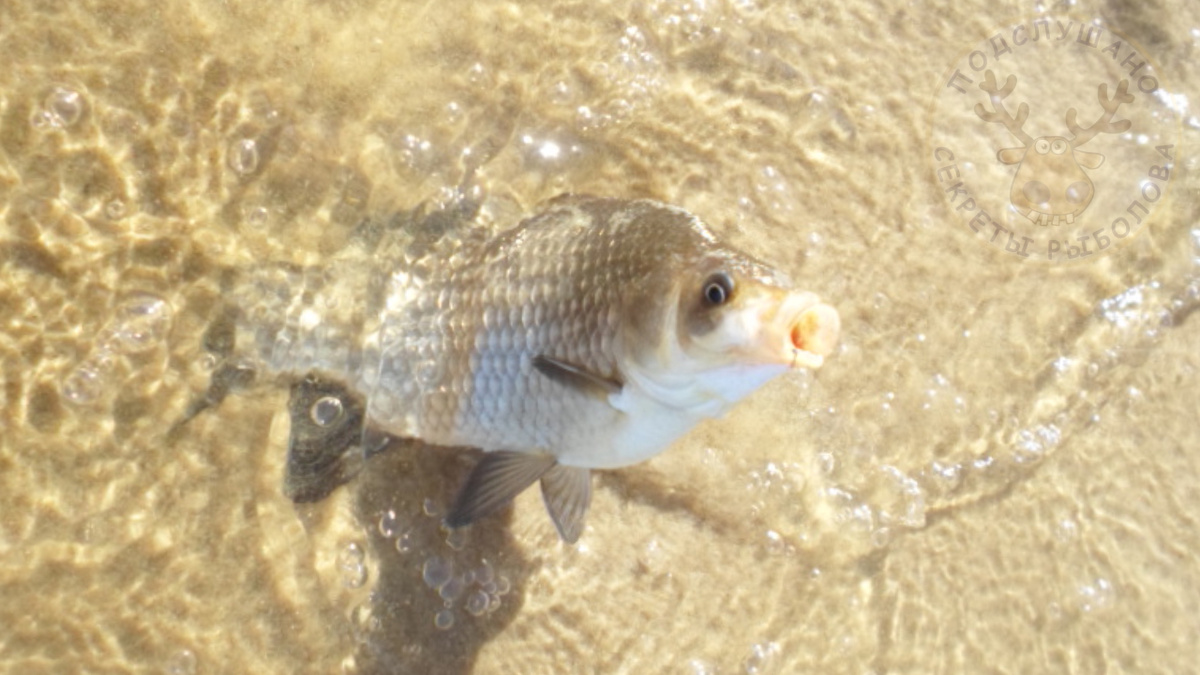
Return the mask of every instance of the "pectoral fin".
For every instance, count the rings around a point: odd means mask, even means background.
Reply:
[[[605,398],[612,394],[620,393],[624,384],[615,379],[601,376],[573,364],[544,355],[539,355],[533,358],[533,366],[542,374],[559,383],[576,389],[580,391]]]
[[[489,514],[510,501],[540,478],[555,465],[555,457],[548,455],[506,451],[487,452],[476,466],[461,489],[445,521],[446,525],[453,528],[465,526]]]
[[[541,477],[541,486],[544,503],[562,539],[568,543],[575,543],[582,532],[584,521],[591,499],[591,481],[589,469],[560,465],[556,464]]]

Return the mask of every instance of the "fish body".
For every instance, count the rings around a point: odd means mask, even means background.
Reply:
[[[720,416],[747,394],[793,367],[819,367],[838,339],[838,314],[812,294],[794,290],[784,274],[720,242],[698,218],[683,210],[653,201],[566,197],[551,202],[542,212],[495,236],[402,255],[389,265],[336,264],[323,270],[265,269],[234,294],[239,343],[251,343],[266,370],[299,374],[317,371],[343,382],[363,398],[368,422],[387,433],[440,445],[477,447],[487,452],[465,486],[447,521],[456,526],[474,521],[540,479],[546,503],[564,539],[577,539],[590,496],[589,470],[624,467],[654,457],[704,418]]]

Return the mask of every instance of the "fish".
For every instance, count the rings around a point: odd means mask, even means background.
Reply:
[[[439,446],[477,448],[484,453],[463,484],[443,521],[449,528],[467,527],[506,505],[536,482],[560,539],[571,544],[579,539],[592,498],[591,472],[632,466],[658,455],[703,420],[721,416],[768,381],[791,370],[820,368],[836,347],[841,329],[838,311],[811,292],[797,289],[785,273],[722,242],[701,219],[685,210],[653,200],[564,195],[509,229],[454,228],[455,215],[437,212],[390,225],[366,225],[358,239],[370,262],[353,255],[318,268],[262,265],[230,285],[226,311],[210,330],[205,342],[223,357],[210,389],[196,409],[218,402],[248,370],[297,376],[306,384],[293,389],[293,437],[285,472],[285,492],[298,502],[320,499],[347,476],[339,465],[321,457],[322,439],[336,439],[334,453],[343,452],[360,428]],[[351,402],[350,433],[325,434],[304,416],[313,403],[340,386]]]

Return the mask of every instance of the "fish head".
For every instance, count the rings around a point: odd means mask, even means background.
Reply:
[[[794,289],[787,276],[753,257],[720,243],[697,222],[693,245],[660,257],[661,264],[642,287],[631,314],[636,317],[624,342],[633,352],[629,376],[660,400],[674,406],[697,410],[704,416],[715,416],[772,378],[791,369],[820,367],[836,346],[840,331],[839,313],[813,293]]]

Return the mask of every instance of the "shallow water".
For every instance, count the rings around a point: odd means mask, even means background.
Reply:
[[[934,174],[937,142],[1010,138],[948,123],[938,104],[947,73],[982,40],[1053,7],[1022,3],[942,3],[927,9],[858,0],[833,6],[667,0],[625,3],[185,2],[6,2],[0,5],[0,367],[0,671],[28,673],[424,672],[825,673],[1178,673],[1190,670],[1200,633],[1197,429],[1200,355],[1194,312],[1200,300],[1200,123],[1189,103],[1200,94],[1200,9],[1193,3],[1071,3],[1071,17],[1104,19],[1151,55],[1164,95],[1127,108],[1164,123],[1154,144],[1176,138],[1172,179],[1141,232],[1113,250],[1062,266],[1021,260],[968,229]],[[450,538],[436,524],[470,457],[404,444],[372,458],[361,476],[322,503],[297,509],[279,491],[288,428],[286,387],[260,386],[168,433],[211,376],[200,338],[220,294],[221,270],[268,260],[321,265],[364,217],[453,199],[459,189],[483,201],[482,218],[503,224],[562,191],[663,199],[699,213],[728,239],[778,264],[840,309],[844,345],[819,373],[785,376],[649,463],[600,476],[584,536],[576,546],[561,546],[535,494],[522,495],[512,512]]]

